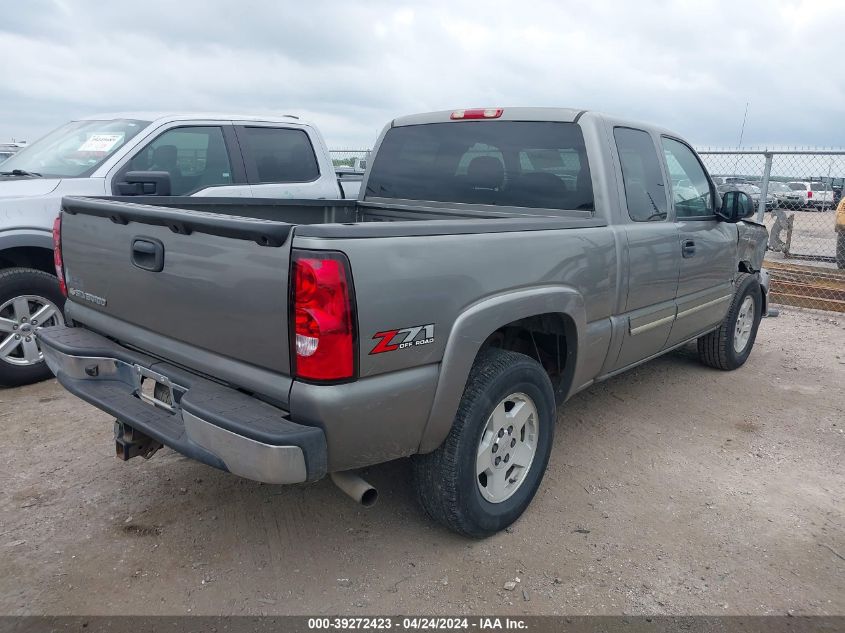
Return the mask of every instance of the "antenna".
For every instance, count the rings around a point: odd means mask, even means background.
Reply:
[[[743,142],[744,130],[746,123],[749,106],[750,102],[746,102],[746,105],[742,123],[737,149],[741,148],[742,142]]]
[[[742,144],[747,117],[750,102],[746,102],[745,110],[742,123],[737,149],[740,149]],[[735,165],[735,176],[737,175],[739,162],[740,160],[740,156],[738,153]]]

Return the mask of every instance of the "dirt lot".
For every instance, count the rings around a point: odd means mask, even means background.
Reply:
[[[467,541],[430,524],[417,509],[407,486],[408,464],[402,461],[370,469],[366,475],[383,493],[378,506],[367,511],[356,506],[325,480],[314,485],[289,487],[258,485],[162,451],[151,460],[115,461],[110,419],[49,382],[0,394],[0,614],[286,614],[291,613],[736,614],[845,614],[845,538],[842,503],[845,492],[845,317],[790,309],[764,322],[749,364],[734,374],[700,367],[687,349],[584,392],[562,407],[549,471],[530,510],[511,530],[484,541]],[[515,591],[504,591],[504,583],[519,577]]]

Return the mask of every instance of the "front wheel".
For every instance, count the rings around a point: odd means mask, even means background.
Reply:
[[[493,348],[483,352],[474,364],[449,435],[443,444],[433,452],[413,457],[414,486],[421,506],[430,517],[461,535],[479,538],[491,535],[503,529],[518,519],[533,499],[546,469],[552,445],[556,412],[553,388],[548,375],[539,363],[525,355]]]
[[[745,363],[753,347],[762,314],[762,289],[756,275],[741,273],[737,279],[736,290],[729,311],[718,329],[699,338],[697,342],[699,358],[703,364],[722,370],[735,370]]]
[[[62,312],[64,299],[59,289],[57,277],[41,271],[27,268],[12,268],[0,272],[0,386],[19,386],[43,380],[53,375],[44,361],[35,334],[37,328],[64,324]]]

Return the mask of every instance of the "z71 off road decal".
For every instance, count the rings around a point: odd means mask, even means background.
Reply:
[[[372,350],[368,354],[378,354],[423,345],[434,343],[434,324],[428,324],[412,327],[378,332],[373,336],[373,340],[379,340]]]

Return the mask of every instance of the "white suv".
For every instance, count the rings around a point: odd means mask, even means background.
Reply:
[[[811,207],[823,210],[833,208],[834,195],[830,186],[822,182],[793,181],[786,183],[794,193],[785,195],[785,202],[796,207]]]

